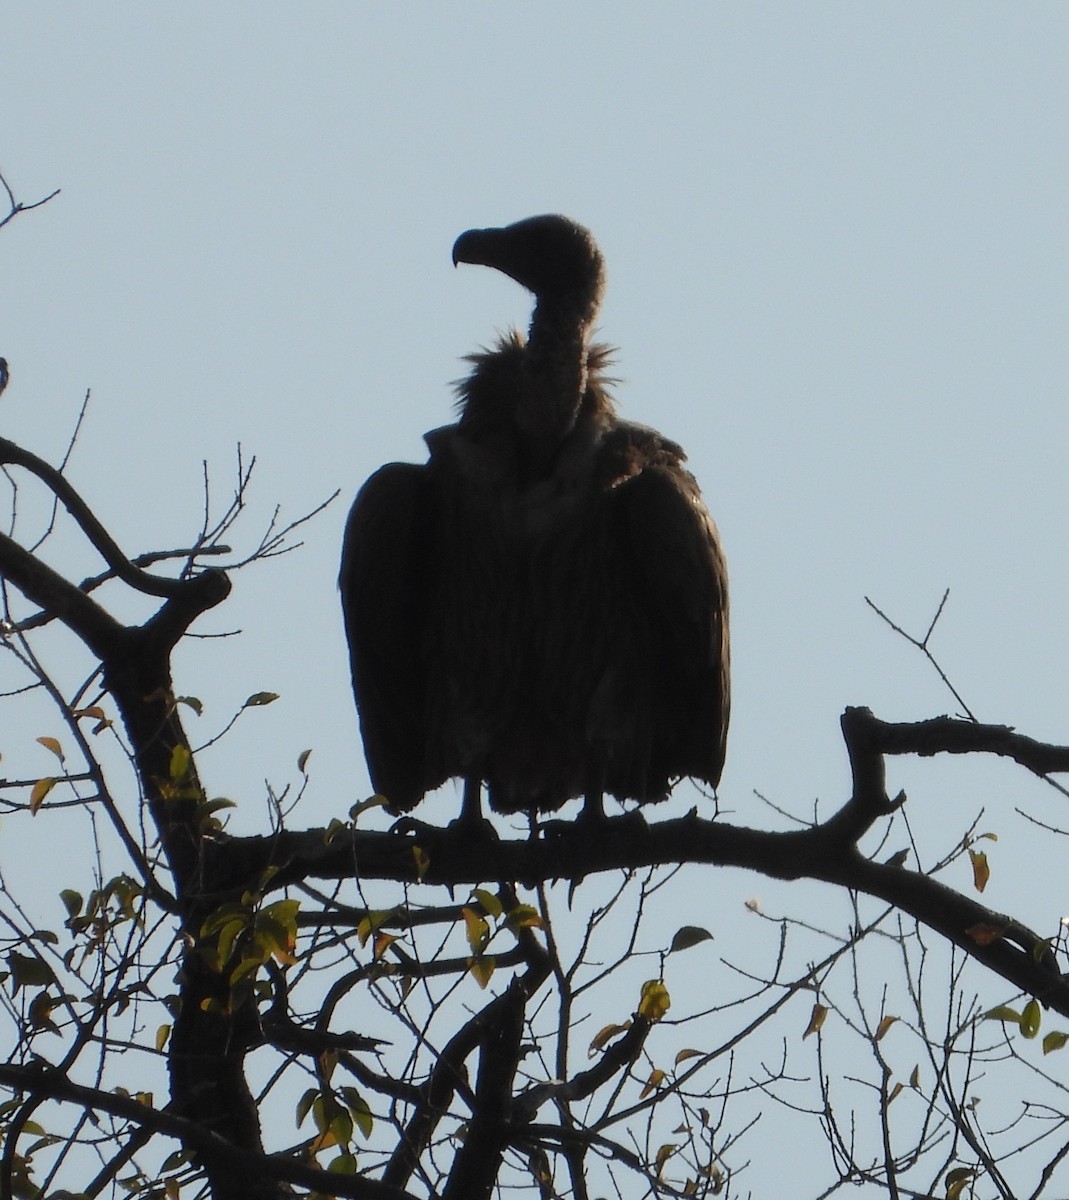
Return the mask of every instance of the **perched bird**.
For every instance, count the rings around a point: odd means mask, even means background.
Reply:
[[[465,780],[464,817],[478,818],[483,784],[495,812],[554,812],[571,798],[586,797],[586,815],[600,816],[604,794],[642,803],[663,800],[681,776],[717,785],[724,761],[729,712],[728,604],[726,571],[718,534],[679,446],[650,428],[618,418],[605,375],[609,350],[589,340],[603,293],[604,261],[589,231],[565,217],[547,215],[460,235],[453,248],[453,261],[497,268],[534,294],[535,306],[528,336],[512,331],[489,350],[471,356],[472,372],[458,385],[459,420],[427,434],[428,463],[384,465],[360,489],[346,527],[340,582],[356,699],[372,782],[395,813],[407,812],[448,778]]]

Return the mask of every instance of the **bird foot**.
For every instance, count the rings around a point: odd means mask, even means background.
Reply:
[[[396,836],[402,837],[412,834],[423,838],[440,837],[444,831],[441,827],[436,826],[409,815],[405,815],[398,819],[389,829],[389,833]]]
[[[490,819],[477,813],[462,812],[459,816],[449,823],[448,830],[451,835],[478,842],[493,844],[500,842],[500,837],[496,828]]]

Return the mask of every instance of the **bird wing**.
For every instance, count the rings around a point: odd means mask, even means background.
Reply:
[[[424,650],[425,603],[428,568],[427,545],[429,470],[424,466],[397,463],[383,466],[360,488],[346,524],[339,584],[355,694],[371,781],[395,812],[409,811],[429,791],[445,780],[428,778],[425,749],[427,673]]]
[[[693,776],[717,786],[723,767],[730,706],[727,571],[718,533],[700,494],[696,481],[672,454],[665,452],[615,489],[625,525],[636,597],[646,615],[646,631],[652,645],[656,721],[651,768],[671,776]]]

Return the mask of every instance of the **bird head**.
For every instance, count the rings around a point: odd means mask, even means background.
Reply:
[[[539,215],[499,228],[475,229],[462,233],[453,245],[453,264],[464,263],[489,266],[506,274],[543,301],[579,301],[583,307],[595,308],[600,300],[604,273],[602,256],[589,230],[561,215]]]

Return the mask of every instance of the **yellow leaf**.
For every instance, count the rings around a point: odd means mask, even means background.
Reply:
[[[969,850],[969,854],[972,864],[975,889],[979,892],[983,892],[990,878],[990,867],[985,853]]]
[[[158,1052],[162,1052],[168,1041],[171,1031],[171,1024],[161,1024],[156,1031],[155,1043],[155,1047]]]
[[[825,1021],[829,1011],[827,1007],[819,1003],[814,1003],[810,1020],[803,1036],[803,1040],[821,1029]]]
[[[477,955],[483,950],[489,941],[490,929],[486,920],[472,909],[466,906],[461,909],[466,928],[466,935],[469,946],[473,953]]]
[[[1063,1048],[1069,1040],[1069,1034],[1062,1032],[1053,1031],[1044,1036],[1042,1044],[1042,1048],[1044,1055],[1057,1051]]]
[[[652,1022],[656,1022],[662,1019],[669,1009],[671,1004],[670,996],[663,982],[659,980],[650,980],[642,985],[638,1014]]]
[[[647,1082],[640,1093],[640,1100],[645,1098],[659,1087],[666,1077],[666,1071],[659,1069],[654,1069],[651,1073]]]
[[[56,783],[56,779],[51,776],[37,780],[31,792],[29,808],[32,815],[36,815],[45,799]]]
[[[528,904],[519,904],[507,913],[506,922],[511,930],[522,928],[542,928],[543,920],[535,907]]]
[[[169,767],[169,779],[175,783],[182,783],[187,777],[191,768],[192,759],[189,749],[185,745],[176,744],[173,748],[170,758]]]

